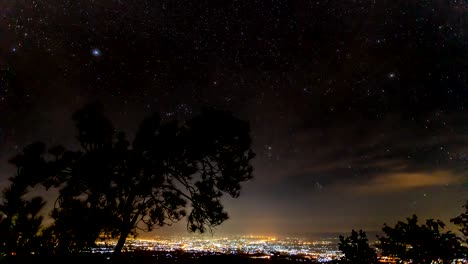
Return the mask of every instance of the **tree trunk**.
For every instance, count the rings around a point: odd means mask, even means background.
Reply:
[[[133,202],[135,195],[131,194],[130,194],[125,207],[128,208],[126,209],[124,214],[123,219],[124,224],[117,244],[116,245],[114,249],[113,256],[116,259],[120,254],[126,241],[126,239],[135,225],[136,222],[138,218],[138,214],[135,214],[132,219],[131,214]]]
[[[126,241],[126,239],[129,234],[129,230],[128,229],[123,231],[122,232],[119,238],[118,242],[115,247],[114,250],[113,255],[114,257],[119,256],[121,252]]]

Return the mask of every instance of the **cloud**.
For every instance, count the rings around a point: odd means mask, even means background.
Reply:
[[[292,135],[287,135],[270,144],[272,148],[272,157],[280,156],[277,160],[267,162],[269,157],[261,151],[257,151],[258,157],[263,159],[257,160],[257,175],[268,178],[269,183],[276,183],[299,190],[309,191],[311,186],[317,182],[325,188],[329,188],[354,185],[366,185],[371,182],[376,184],[384,180],[405,182],[414,178],[419,179],[423,177],[430,182],[441,177],[440,173],[445,172],[451,175],[468,178],[466,154],[468,150],[466,143],[468,139],[463,124],[464,116],[457,114],[446,114],[443,119],[430,122],[430,129],[425,126],[429,123],[426,118],[413,121],[402,120],[400,116],[390,116],[386,119],[379,121],[366,120],[359,122],[338,123],[334,126],[325,128],[302,128]],[[427,119],[431,116],[436,116],[437,113],[429,113]]]
[[[373,193],[392,192],[407,191],[413,189],[428,187],[446,186],[453,184],[463,183],[464,177],[460,176],[448,171],[436,171],[432,172],[413,172],[391,173],[384,174],[374,177],[371,181],[366,184],[363,184],[350,189],[362,193]]]

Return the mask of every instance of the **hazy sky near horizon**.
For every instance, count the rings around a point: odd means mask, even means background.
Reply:
[[[230,110],[237,116],[250,122],[255,152],[255,178],[245,184],[239,199],[227,199],[226,206],[231,218],[219,228],[218,232],[265,234],[346,231],[352,228],[374,230],[415,213],[422,218],[440,218],[446,221],[460,213],[468,195],[468,2],[458,0],[412,1],[405,0],[273,1],[111,0],[0,0],[0,186],[5,186],[15,170],[6,161],[30,142],[38,140],[53,144],[75,145],[71,114],[87,102],[100,100],[117,129],[133,134],[140,120],[156,111],[167,117],[188,118],[206,105]],[[179,225],[162,229],[159,233],[170,234],[184,230],[185,222]]]

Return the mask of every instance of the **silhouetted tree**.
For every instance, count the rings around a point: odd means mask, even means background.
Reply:
[[[85,202],[78,199],[69,199],[71,200],[61,202],[61,207],[53,210],[51,215],[55,220],[53,225],[43,231],[43,237],[51,247],[47,248],[47,252],[57,255],[70,254],[78,253],[85,249],[95,246],[95,242],[101,233],[104,227],[109,224],[103,216],[103,210],[95,209],[90,208]]]
[[[440,220],[427,219],[425,224],[419,225],[417,216],[414,214],[411,218],[407,218],[407,223],[399,221],[393,228],[385,224],[383,228],[385,236],[379,237],[382,254],[385,255],[399,258],[402,261],[411,261],[414,263],[439,263],[451,263],[452,260],[461,256],[463,251],[460,239],[454,234],[450,232],[441,233],[441,231],[446,225]]]
[[[46,164],[41,156],[45,149],[45,145],[41,143],[33,143],[25,148],[22,153],[17,155],[9,161],[16,166],[16,172],[15,176],[10,178],[10,185],[3,190],[0,202],[0,251],[5,255],[13,254],[24,255],[39,250],[40,242],[39,232],[43,218],[39,213],[45,204],[44,200],[38,196],[29,199],[24,197],[28,192],[30,187],[34,186],[43,179],[40,177],[45,175]]]
[[[157,115],[153,115],[142,122],[132,144],[127,140],[124,133],[116,133],[110,121],[103,114],[100,104],[89,104],[72,115],[77,129],[77,139],[82,149],[77,151],[68,151],[61,147],[54,148],[50,152],[55,158],[50,170],[50,178],[45,181],[47,187],[54,186],[59,188],[58,205],[54,211],[55,224],[48,232],[66,249],[72,247],[77,248],[89,246],[101,235],[119,238],[114,253],[119,254],[128,236],[134,234],[137,229],[149,231],[155,227],[174,223],[187,215],[185,208],[191,208],[187,218],[187,230],[203,232],[220,224],[228,218],[221,202],[224,192],[234,197],[239,197],[242,182],[251,179],[253,169],[250,162],[254,155],[250,147],[251,143],[248,123],[235,118],[228,112],[211,109],[204,109],[201,114],[183,123],[174,120],[165,122]]]
[[[339,235],[339,249],[343,252],[345,256],[340,261],[340,263],[359,264],[368,264],[377,263],[377,255],[375,250],[369,246],[368,239],[365,232],[361,230],[358,232],[353,229],[350,236],[346,237]]]
[[[450,221],[459,227],[459,231],[465,236],[465,241],[468,242],[468,200],[467,202],[463,207],[465,208],[465,212],[461,213],[460,215],[455,218],[451,219]]]

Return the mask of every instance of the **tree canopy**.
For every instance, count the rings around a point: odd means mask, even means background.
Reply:
[[[29,185],[43,184],[47,189],[56,188],[59,194],[51,215],[55,221],[51,227],[43,231],[44,237],[54,246],[52,251],[68,253],[78,251],[93,245],[99,237],[119,238],[114,251],[117,255],[121,250],[128,236],[136,234],[137,230],[150,231],[157,227],[173,224],[186,216],[188,230],[192,232],[204,232],[224,222],[229,217],[222,204],[222,197],[226,194],[236,198],[240,195],[241,184],[252,178],[253,168],[250,163],[254,156],[251,146],[250,132],[248,123],[233,116],[230,112],[207,108],[203,109],[200,114],[184,122],[176,120],[163,120],[157,113],[142,121],[131,143],[124,133],[116,131],[109,119],[105,116],[101,104],[92,103],[75,112],[72,117],[76,127],[76,138],[80,148],[74,149],[58,146],[47,149],[41,142],[33,154],[35,161],[23,164],[22,170],[28,173]],[[21,160],[22,154],[15,158]]]
[[[377,263],[377,255],[375,249],[370,247],[366,233],[360,229],[358,232],[353,229],[350,236],[345,237],[341,235],[339,237],[339,249],[344,253],[344,257],[340,261],[340,263],[357,264],[368,264]]]
[[[43,218],[39,211],[44,207],[45,202],[40,196],[30,197],[26,197],[30,187],[36,184],[40,180],[36,177],[42,173],[46,165],[39,154],[45,150],[45,145],[41,143],[33,143],[25,148],[22,154],[16,156],[10,160],[10,163],[16,167],[16,171],[15,176],[9,179],[10,185],[3,190],[0,200],[0,255],[29,253],[38,251],[40,246],[39,232]]]
[[[395,257],[403,261],[411,261],[414,263],[451,263],[453,260],[462,256],[464,251],[460,239],[453,232],[441,232],[445,225],[442,221],[431,219],[426,220],[425,224],[419,225],[417,215],[414,215],[406,219],[406,222],[399,221],[393,228],[385,224],[383,228],[384,236],[379,237],[381,250],[383,255]]]
[[[468,200],[464,206],[463,206],[465,209],[465,211],[463,212],[458,216],[450,220],[451,222],[459,227],[459,231],[462,233],[465,238],[465,242],[467,242],[468,244]]]

